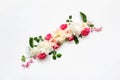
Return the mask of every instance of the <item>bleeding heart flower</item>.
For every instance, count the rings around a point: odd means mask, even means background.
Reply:
[[[46,40],[50,40],[52,37],[53,36],[49,33],[50,34],[47,34],[45,38]]]
[[[67,28],[67,24],[62,24],[60,27],[61,30],[65,30]]]
[[[81,31],[81,35],[83,36],[87,36],[90,32],[90,28],[83,28],[85,29]]]
[[[60,46],[60,44],[58,43],[52,47],[54,48],[52,49],[58,49]]]
[[[40,55],[39,53],[37,57],[40,59],[45,59],[47,55],[44,53],[40,53]]]
[[[68,38],[68,41],[70,41],[74,40],[74,36],[72,36]]]

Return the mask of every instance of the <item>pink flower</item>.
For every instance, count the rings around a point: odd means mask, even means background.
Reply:
[[[58,43],[52,47],[54,48],[52,49],[58,49],[60,46],[60,44]]]
[[[47,55],[44,53],[40,53],[37,57],[40,59],[45,59]]]
[[[46,35],[45,39],[49,41],[52,37],[51,33],[50,33]]]
[[[61,30],[65,30],[67,28],[67,24],[62,24],[60,27]]]
[[[33,61],[31,58],[26,64],[22,64],[22,67],[27,68],[29,68],[30,64],[34,62]]]
[[[87,36],[90,32],[90,28],[85,28],[85,29],[81,31],[81,35],[83,36]]]
[[[68,38],[68,41],[70,41],[74,40],[74,36],[72,36]]]

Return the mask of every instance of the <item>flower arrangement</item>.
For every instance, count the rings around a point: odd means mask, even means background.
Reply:
[[[58,58],[61,58],[62,54],[58,53],[57,50],[57,49],[61,47],[64,42],[70,42],[74,41],[76,45],[77,44],[79,43],[79,39],[77,38],[84,38],[90,34],[90,33],[94,31],[98,32],[102,30],[102,27],[98,28],[95,27],[94,24],[93,24],[87,20],[87,16],[82,12],[80,12],[80,15],[82,20],[82,24],[73,22],[72,17],[72,15],[70,15],[64,24],[60,25],[60,27],[53,32],[51,33],[46,34],[46,36],[45,37],[41,36],[35,37],[30,37],[29,41],[30,55],[31,56],[27,57],[23,55],[22,56],[21,61],[25,63],[21,65],[25,68],[27,68],[31,65],[30,64],[34,62],[33,60],[37,59],[38,60],[43,60],[50,55],[52,55],[52,59],[55,60]]]

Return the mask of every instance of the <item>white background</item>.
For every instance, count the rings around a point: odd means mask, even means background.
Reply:
[[[120,11],[119,0],[58,0],[60,1],[54,0],[0,0],[0,80],[120,80],[120,19]],[[69,43],[64,44],[58,52],[60,52],[63,54],[62,58],[55,61],[51,59],[51,57],[43,62],[40,62],[36,61],[31,65],[29,69],[24,69],[21,67],[21,63],[20,59],[22,55],[27,53],[28,40],[30,36],[35,36],[44,35],[55,30],[57,28],[63,23],[64,23],[67,18],[70,14],[73,15],[74,22],[78,22],[80,21],[79,16],[79,12],[81,11],[85,13],[86,13],[90,21],[91,20],[98,27],[102,26],[103,27],[103,31],[99,33],[94,33],[92,34],[88,37],[84,39],[80,39],[80,44],[76,45],[75,46],[74,42],[69,44]]]

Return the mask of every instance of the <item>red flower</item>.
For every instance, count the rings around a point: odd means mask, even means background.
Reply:
[[[72,36],[68,38],[68,41],[70,41],[74,40],[74,36]]]
[[[49,33],[50,34],[47,34],[45,38],[46,40],[50,40],[52,37],[53,36]]]
[[[67,24],[62,24],[60,27],[61,30],[65,30],[67,28]]]
[[[40,53],[37,57],[40,59],[45,59],[47,55],[44,53]]]
[[[58,43],[52,47],[54,48],[52,49],[58,49],[60,46],[60,44]]]
[[[83,36],[87,36],[90,32],[90,28],[85,28],[85,29],[81,31],[81,35]]]

